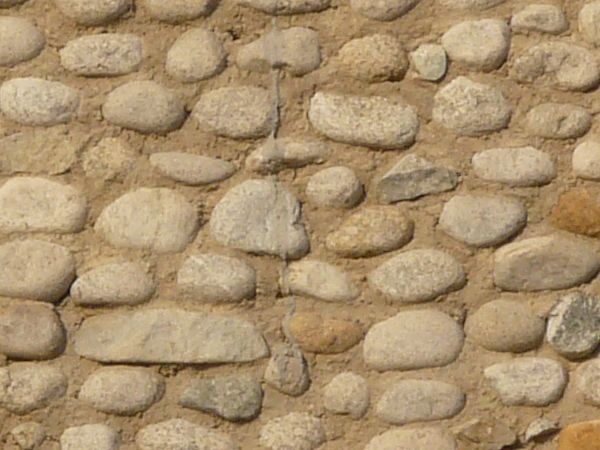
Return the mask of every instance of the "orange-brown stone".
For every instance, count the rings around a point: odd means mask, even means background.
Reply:
[[[566,193],[560,197],[551,214],[551,222],[556,227],[571,232],[596,237],[600,237],[600,201],[597,195],[594,195],[586,189],[581,188],[577,188]]]
[[[363,338],[363,331],[360,326],[355,323],[349,321],[337,319],[324,318],[320,315],[315,313],[298,313],[289,321],[289,331],[302,349],[309,352],[330,354],[343,352],[349,349],[358,343]]]
[[[600,450],[600,420],[583,422],[570,425],[564,428],[559,435],[559,441],[558,450]]]

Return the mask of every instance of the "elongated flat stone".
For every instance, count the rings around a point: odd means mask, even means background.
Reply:
[[[331,0],[237,0],[237,3],[248,6],[269,14],[276,15],[287,15],[318,12],[328,8],[330,6]]]

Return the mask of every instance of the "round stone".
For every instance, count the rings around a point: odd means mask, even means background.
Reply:
[[[349,276],[337,267],[321,261],[303,259],[302,261],[290,263],[283,271],[280,281],[281,290],[285,295],[289,294],[313,297],[319,299],[327,301],[336,302],[352,301],[358,297],[360,292]]]
[[[132,8],[133,4],[132,0],[55,0],[55,4],[63,14],[80,24],[89,26],[106,24],[115,20],[123,15]]]
[[[512,16],[510,24],[511,28],[514,32],[523,32],[534,31],[552,34],[559,34],[565,31],[569,28],[569,23],[562,9],[558,6],[550,4],[532,4],[527,6]]]
[[[455,440],[450,433],[440,428],[410,428],[412,429],[397,428],[385,432],[373,438],[367,445],[364,450],[427,450],[431,449],[442,450],[456,450],[457,448]]]
[[[82,165],[86,176],[104,181],[121,181],[130,173],[134,166],[137,155],[135,151],[119,138],[107,137],[101,140],[94,146],[85,152],[82,158]]]
[[[467,337],[488,350],[500,352],[509,352],[518,353],[536,349],[542,342],[546,328],[545,321],[536,315],[532,309],[521,301],[515,301],[499,299],[487,303],[482,306],[473,314],[467,317],[465,325],[465,332]]]
[[[195,237],[198,227],[198,214],[195,208],[180,194],[172,190],[163,188],[142,188],[125,194],[110,204],[102,211],[95,224],[95,230],[100,234],[111,244],[117,247],[152,250],[161,253],[181,252]]]
[[[575,149],[572,156],[572,165],[574,174],[581,178],[592,180],[600,180],[600,142],[593,140],[587,140],[578,145]]]
[[[354,322],[333,318],[324,317],[320,314],[310,313],[297,313],[291,319],[288,324],[288,330],[298,345],[304,350],[308,352],[324,354],[332,354],[343,353],[356,345],[363,338],[363,332],[361,326]]]
[[[150,155],[149,160],[150,164],[165,176],[181,183],[192,186],[196,186],[210,184],[229,178],[235,173],[236,169],[232,163],[220,159],[187,153],[175,152],[160,152]]]
[[[142,450],[189,449],[234,450],[239,450],[238,446],[226,435],[208,428],[200,426],[183,419],[172,419],[146,426],[137,433],[135,440],[136,445]]]
[[[309,200],[313,203],[319,206],[337,208],[351,208],[360,202],[364,194],[363,185],[353,171],[346,167],[340,166],[328,168],[318,172],[309,179],[306,189],[306,193]]]
[[[576,389],[579,395],[582,396],[585,403],[595,406],[600,406],[600,359],[595,359],[584,363],[578,367],[575,373],[575,383]]]
[[[166,2],[163,0],[144,0],[143,3],[151,16],[158,20],[173,23],[179,23],[201,17],[210,15],[218,5],[219,0],[170,0]]]
[[[265,370],[264,377],[265,382],[277,390],[287,395],[296,397],[301,395],[307,391],[310,385],[310,378],[308,366],[301,351],[298,346],[292,346],[285,344],[281,344],[274,347],[271,357]]]
[[[260,437],[259,441],[261,445],[271,450],[285,450],[289,449],[306,450],[315,450],[326,441],[325,431],[320,419],[304,413],[291,413],[285,416],[276,418],[271,420],[264,425],[260,431]]]
[[[565,139],[581,137],[588,132],[592,124],[592,116],[587,110],[579,106],[570,104],[546,103],[534,107],[527,113],[526,120],[526,126],[529,133],[533,136],[556,139]]]
[[[112,91],[107,97],[102,109],[103,116],[111,124],[147,134],[151,133],[164,134],[179,128],[184,121],[186,116],[182,102],[173,92],[152,81],[132,81],[120,86]]]
[[[462,288],[466,283],[467,279],[463,268],[457,260],[445,252],[433,249],[417,249],[402,253],[383,263],[369,274],[368,281],[371,288],[392,301],[404,303],[420,303],[430,301],[440,296]]]
[[[178,38],[170,49],[167,54],[165,67],[168,74],[179,81],[187,83],[191,83],[210,78],[223,71],[226,65],[226,59],[227,55],[219,38],[215,33],[204,29],[195,28],[187,31]],[[161,1],[156,4],[165,4]]]
[[[597,1],[584,4],[579,12],[578,19],[579,31],[587,42],[596,46],[600,45],[600,26],[597,24],[600,19],[600,2]]]
[[[499,68],[507,59],[510,47],[510,30],[508,26],[503,20],[495,19],[482,19],[462,22],[449,29],[442,37],[441,42],[450,59],[475,70],[490,71]]]
[[[272,15],[288,15],[299,14],[323,11],[330,6],[331,0],[287,0],[283,2],[280,0],[236,0],[238,4],[246,5]]]
[[[413,67],[421,78],[428,81],[437,81],[445,76],[447,69],[447,53],[441,45],[431,44],[422,44],[414,51],[410,53],[410,58]]]
[[[353,10],[364,16],[373,20],[384,21],[391,21],[407,13],[418,4],[420,0],[385,0],[374,2],[371,0],[351,0],[350,5]]]
[[[22,125],[35,126],[50,126],[69,122],[75,118],[78,112],[80,104],[80,97],[77,91],[61,83],[37,78],[29,77],[27,78],[15,78],[3,83],[0,89],[0,111],[9,119]]]
[[[575,188],[567,191],[561,195],[553,208],[549,217],[551,223],[554,227],[574,233],[595,237],[600,235],[600,203],[597,197],[597,193],[584,188]]]
[[[507,0],[437,0],[442,5],[453,9],[472,10],[482,10],[487,9],[505,2]]]
[[[119,433],[109,426],[102,424],[88,424],[85,425],[67,428],[61,436],[60,441],[61,450],[78,450],[86,448],[93,448],[96,450],[118,450],[121,443],[121,439]]]
[[[365,338],[363,346],[363,358],[368,367],[379,371],[396,370],[409,370],[445,366],[456,360],[463,347],[464,337],[461,327],[448,315],[436,310],[427,309],[423,310],[402,312],[391,318],[376,324],[370,329]]]
[[[370,392],[368,384],[364,378],[351,372],[345,372],[335,376],[325,387],[323,393],[323,401],[325,409],[335,414],[348,415],[354,419],[359,419],[365,415],[370,403]]]
[[[0,17],[0,51],[0,66],[12,66],[25,61],[31,60],[40,54],[44,48],[46,40],[43,34],[28,20],[23,18],[6,16]]]

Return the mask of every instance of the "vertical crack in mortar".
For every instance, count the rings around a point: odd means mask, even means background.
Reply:
[[[272,26],[271,37],[266,39],[266,49],[265,47],[266,56],[272,68],[271,70],[272,80],[272,90],[273,112],[274,118],[270,138],[276,138],[281,122],[281,108],[280,85],[281,65],[278,48],[279,44],[279,29],[277,23],[277,18],[273,17],[271,22]]]

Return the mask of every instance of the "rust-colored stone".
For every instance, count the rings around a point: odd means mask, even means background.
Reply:
[[[564,428],[559,435],[559,443],[558,450],[600,450],[600,420],[583,422],[570,425]]]
[[[552,224],[556,227],[574,233],[595,237],[600,237],[600,200],[588,190],[583,188],[578,188],[570,191],[561,196],[552,211],[550,219]]]
[[[320,315],[315,313],[298,313],[289,321],[289,330],[299,345],[302,349],[309,352],[330,354],[343,352],[349,349],[358,343],[363,338],[363,331],[360,326],[355,323],[349,321],[336,319],[324,318]]]

